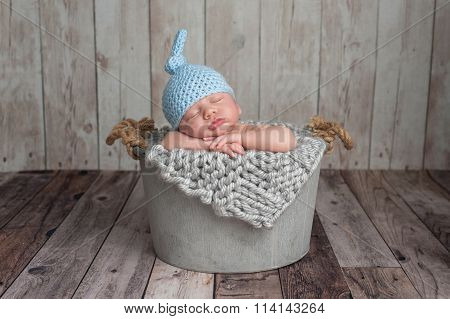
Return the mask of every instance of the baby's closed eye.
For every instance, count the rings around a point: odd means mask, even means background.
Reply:
[[[200,112],[201,111],[197,111],[193,113],[189,118],[190,119],[191,119],[197,116]]]
[[[220,98],[215,98],[211,100],[211,103],[217,103],[223,99],[223,97],[218,97]]]

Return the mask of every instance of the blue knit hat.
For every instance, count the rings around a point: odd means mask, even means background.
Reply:
[[[177,129],[182,118],[189,107],[205,97],[214,93],[224,92],[229,94],[235,98],[234,91],[228,84],[222,75],[213,69],[203,65],[198,65],[188,64],[186,59],[182,54],[187,34],[186,29],[180,29],[177,33],[172,48],[171,55],[167,61],[164,68],[171,76],[164,90],[162,99],[164,115],[173,128]]]

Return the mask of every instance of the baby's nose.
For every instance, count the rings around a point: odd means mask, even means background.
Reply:
[[[215,115],[215,110],[213,109],[209,109],[205,111],[204,115],[206,119],[209,119],[214,113]]]

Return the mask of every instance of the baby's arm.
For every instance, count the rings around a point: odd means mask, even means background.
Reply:
[[[247,125],[242,132],[242,146],[246,149],[250,149],[275,152],[286,152],[294,149],[297,145],[296,138],[291,129],[283,126],[267,125]]]
[[[177,148],[181,149],[202,150],[209,150],[209,146],[211,143],[211,141],[205,141],[202,139],[192,137],[178,131],[169,131],[165,136],[161,143],[162,146],[168,150],[171,150]]]

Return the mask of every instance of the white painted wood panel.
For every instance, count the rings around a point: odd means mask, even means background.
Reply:
[[[106,138],[114,125],[126,118],[140,119],[151,114],[150,95],[150,73],[149,2],[145,0],[132,1],[118,0],[95,0],[96,61],[98,65],[97,69],[99,132],[100,169],[125,169],[138,170],[139,162],[131,159],[122,143],[118,140],[111,147],[105,143]]]
[[[321,2],[314,0],[293,0],[280,2],[268,0],[262,0],[261,5],[261,63],[260,120],[280,120],[302,125],[308,122],[310,117],[317,113],[320,43],[321,11]]]
[[[188,36],[184,53],[190,63],[207,65],[221,72],[236,92],[238,102],[243,110],[242,119],[281,120],[303,125],[315,113],[343,125],[354,139],[354,148],[349,152],[337,140],[333,153],[324,157],[322,168],[354,169],[449,169],[450,161],[449,125],[450,119],[449,34],[450,8],[447,0],[382,0],[374,1],[352,0],[345,1],[319,0],[227,0],[151,0],[126,1],[122,0],[38,1],[11,0],[0,4],[0,95],[0,171],[12,171],[24,169],[138,169],[138,163],[130,158],[120,140],[110,147],[104,142],[113,125],[127,117],[138,119],[148,115],[154,118],[157,128],[167,124],[161,106],[161,97],[169,76],[163,69],[178,29],[187,28]],[[38,28],[33,22],[52,33],[57,39]],[[434,16],[433,8],[439,9]]]
[[[44,28],[61,41],[42,31],[42,45],[44,100],[46,125],[47,169],[98,169],[98,143],[97,120],[96,88],[94,54],[94,20],[93,1],[88,0],[72,1],[57,1],[41,0],[40,5],[41,23]],[[63,41],[66,45],[59,42]]]
[[[428,105],[428,119],[425,143],[424,160],[424,168],[431,169],[450,169],[450,145],[449,141],[450,133],[450,42],[449,38],[450,30],[450,6],[448,0],[438,0],[436,4],[437,10],[434,25],[434,38],[433,42],[430,91]]]
[[[40,31],[28,19],[39,25],[39,1],[13,0],[0,5],[0,123],[0,171],[15,171],[25,169],[45,169],[45,151],[43,105],[42,100],[41,59],[40,50]]]
[[[375,55],[370,55],[360,63],[354,64],[375,49],[376,39],[377,2],[357,0],[351,1],[344,1],[324,0],[323,4],[322,23],[321,56],[320,81],[322,87],[319,94],[319,115],[325,118],[339,123],[346,128],[354,139],[354,147],[350,152],[345,149],[341,143],[336,143],[331,156],[324,156],[321,167],[328,168],[359,169],[368,169],[371,113],[373,97],[373,89],[375,66]],[[347,70],[353,64],[352,68]]]
[[[432,32],[433,15],[417,23],[422,18],[434,10],[434,0],[400,0],[394,1],[380,0],[378,31],[378,46],[382,45],[400,33],[400,35],[378,51],[372,130],[371,168],[422,169],[427,106],[428,88]],[[418,24],[408,30],[414,23]]]

